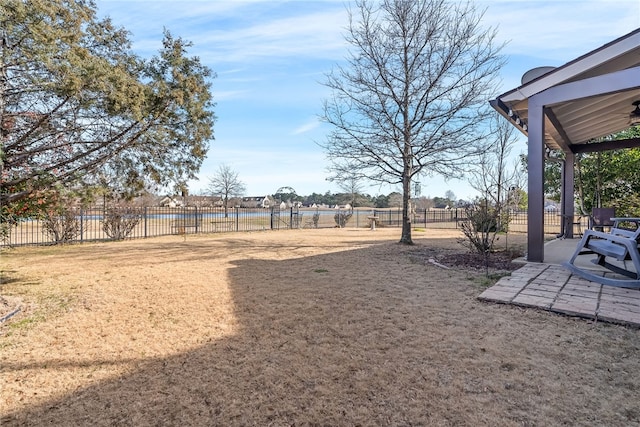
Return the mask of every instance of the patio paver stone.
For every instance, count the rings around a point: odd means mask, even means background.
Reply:
[[[510,304],[527,307],[532,307],[572,316],[640,327],[640,290],[604,286],[573,275],[567,270],[561,266],[541,263],[528,263],[519,269],[513,272],[511,276],[504,277],[491,287],[485,290],[478,298],[483,301]]]

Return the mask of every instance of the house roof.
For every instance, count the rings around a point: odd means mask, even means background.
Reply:
[[[553,92],[557,97],[544,97],[557,101],[544,106],[545,135],[544,142],[550,148],[576,152],[600,150],[592,144],[592,140],[621,131],[630,127],[630,114],[634,109],[633,103],[640,100],[640,28],[557,68],[549,67],[541,67],[530,71],[523,76],[522,85],[507,92],[490,101],[491,105],[523,133],[528,134],[529,101],[538,94]],[[621,148],[640,145],[638,138],[604,146],[600,149]],[[617,84],[622,79],[625,84]]]

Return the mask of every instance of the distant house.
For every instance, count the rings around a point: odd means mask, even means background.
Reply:
[[[217,207],[222,206],[222,199],[217,196],[212,196],[190,195],[185,197],[179,196],[168,196],[164,197],[157,202],[158,205],[162,207],[170,207],[172,208],[189,206],[190,207]]]
[[[246,208],[268,208],[272,205],[269,196],[253,196],[251,197],[243,197],[241,201],[240,206]]]
[[[335,205],[335,209],[340,210],[353,210],[352,206],[348,203],[344,205]]]
[[[211,205],[214,207],[222,207],[224,204],[223,198],[218,196],[215,196],[211,197]]]
[[[447,203],[441,202],[440,203],[436,203],[434,207],[436,209],[450,209],[450,207]]]
[[[281,201],[279,205],[280,210],[292,208],[298,208],[303,207],[303,203],[299,201],[292,201],[294,202],[288,201]]]
[[[164,207],[169,207],[174,208],[179,207],[183,207],[184,205],[181,199],[177,196],[166,196],[159,201],[159,206]]]
[[[185,198],[187,206],[204,207],[217,207],[222,206],[223,202],[221,197],[217,196],[190,195]]]

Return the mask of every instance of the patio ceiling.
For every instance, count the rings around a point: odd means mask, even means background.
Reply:
[[[589,151],[598,151],[616,148],[640,147],[640,138],[622,141],[593,144],[592,140],[621,131],[630,127],[630,114],[634,109],[633,103],[640,100],[640,28],[624,36],[557,68],[547,67],[532,70],[524,75],[522,85],[503,94],[490,102],[492,106],[522,132],[528,136],[529,98],[548,89],[582,81],[589,87],[590,83],[598,80],[593,78],[627,70],[626,77],[631,76],[632,87],[626,90],[609,92],[605,89],[600,93],[587,97],[580,97],[580,90],[574,99],[544,106],[544,142],[547,147],[575,153]]]

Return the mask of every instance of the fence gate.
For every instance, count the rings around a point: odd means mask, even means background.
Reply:
[[[274,206],[272,207],[271,207],[270,228],[273,230],[279,230],[280,228],[280,209]]]
[[[298,207],[291,207],[290,210],[290,221],[289,228],[294,229],[301,228],[301,216]]]

